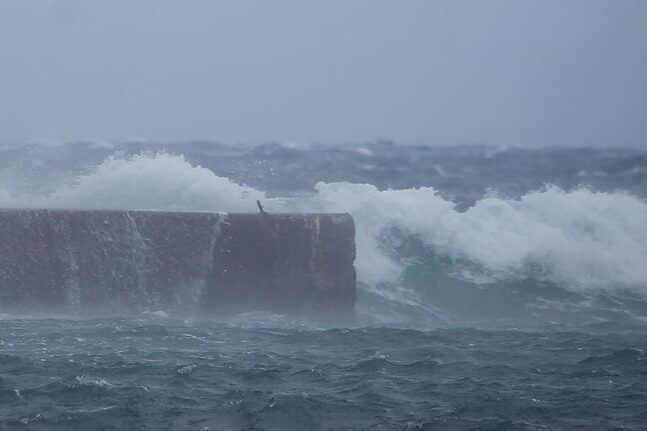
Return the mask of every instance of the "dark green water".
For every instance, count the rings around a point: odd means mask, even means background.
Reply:
[[[426,331],[382,328],[350,329],[274,328],[231,326],[210,322],[190,322],[161,318],[122,320],[74,320],[8,319],[0,321],[0,430],[85,430],[100,429],[131,430],[179,430],[430,429],[482,430],[537,429],[645,429],[647,403],[647,327],[606,325],[525,330],[434,329]]]

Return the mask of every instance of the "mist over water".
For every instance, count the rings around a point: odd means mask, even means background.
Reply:
[[[102,208],[224,212],[257,212],[256,200],[261,200],[267,212],[350,212],[356,221],[358,296],[355,324],[327,326],[317,321],[254,311],[226,319],[199,319],[158,306],[124,318],[22,315],[4,309],[0,317],[0,429],[281,429],[575,429],[643,429],[647,402],[646,369],[647,269],[647,155],[639,150],[460,147],[443,148],[398,146],[387,143],[345,147],[302,147],[280,144],[236,148],[195,141],[184,145],[137,144],[73,144],[51,147],[37,145],[0,147],[0,207]],[[192,298],[179,298],[183,304],[193,304]]]
[[[312,189],[295,193],[267,192],[260,187],[244,186],[178,154],[157,151],[130,155],[118,153],[62,176],[59,181],[35,192],[6,185],[0,188],[1,207],[32,207],[169,210],[232,212],[256,212],[256,200],[262,200],[270,212],[349,212],[355,217],[357,229],[357,265],[360,293],[358,308],[359,324],[423,327],[452,324],[499,324],[504,321],[522,325],[552,322],[592,322],[611,318],[640,319],[647,317],[647,253],[647,204],[641,196],[623,190],[599,191],[592,185],[574,184],[568,189],[550,183],[512,195],[490,188],[466,205],[434,187],[433,181],[426,186],[385,188],[355,181],[317,182]],[[279,146],[263,150],[257,163],[282,158],[288,167],[295,150]],[[360,157],[369,154],[373,164],[388,163],[390,147],[359,150]],[[469,167],[478,151],[461,147],[446,151]],[[297,150],[326,157],[325,150]],[[524,163],[510,154],[502,152],[513,163]],[[469,196],[469,176],[464,186]],[[350,177],[357,174],[351,170],[345,174]],[[555,184],[565,179],[553,177]],[[443,171],[439,164],[433,169]]]
[[[0,431],[168,430],[173,431],[433,430],[468,431],[555,430],[645,431],[647,409],[647,0],[568,0],[247,1],[161,0],[110,1],[0,1],[0,416]],[[200,212],[257,212],[256,200],[269,212],[348,212],[355,218],[357,287],[355,318],[351,323],[252,311],[224,318],[196,313],[219,303],[218,265],[233,253],[227,241],[227,215],[114,212],[13,212],[3,208],[135,209]],[[317,250],[304,250],[299,239],[289,257],[312,265]],[[37,307],[70,311],[60,315],[35,314]],[[267,250],[258,245],[253,259],[264,265]],[[319,238],[325,217],[315,219],[313,237]],[[349,265],[333,275],[353,280]],[[47,278],[24,268],[46,267]],[[354,254],[346,242],[346,263]],[[83,304],[96,304],[89,316]]]

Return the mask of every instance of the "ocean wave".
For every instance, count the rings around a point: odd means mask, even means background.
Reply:
[[[341,183],[326,184],[319,183],[310,208],[325,211],[347,211],[354,215],[358,228],[358,270],[366,282],[392,281],[401,276],[403,269],[422,256],[409,256],[409,260],[397,255],[398,241],[420,240],[425,248],[424,252],[447,258],[454,265],[454,275],[485,285],[493,280],[524,279],[530,275],[538,276],[579,289],[621,286],[647,288],[647,267],[641,264],[647,257],[647,203],[625,193],[605,193],[582,189],[568,192],[552,187],[528,194],[517,200],[493,196],[482,199],[464,212],[457,211],[454,203],[440,197],[433,188],[381,191],[372,185]]]
[[[71,179],[58,187],[50,193],[37,195],[16,194],[9,190],[0,188],[0,207],[28,207],[111,209],[116,208],[231,212],[256,210],[256,199],[264,199],[266,194],[252,188],[239,185],[227,179],[216,175],[208,169],[192,165],[182,156],[172,155],[165,153],[143,154],[125,158],[114,156],[109,158],[86,174]]]
[[[49,194],[32,196],[18,195],[0,187],[0,207],[39,207],[116,208],[204,211],[255,211],[255,200],[262,199],[269,211],[305,211],[350,212],[356,220],[358,253],[356,263],[360,284],[365,293],[359,296],[374,304],[381,301],[401,308],[394,316],[413,312],[433,314],[440,318],[447,318],[425,291],[441,282],[449,286],[460,284],[480,289],[503,283],[547,283],[568,291],[580,293],[599,290],[647,293],[647,202],[624,192],[599,192],[584,188],[567,191],[549,186],[516,199],[491,194],[477,201],[473,206],[461,211],[454,202],[440,196],[434,188],[428,187],[382,191],[372,184],[334,183],[318,183],[313,194],[296,198],[268,198],[265,193],[218,176],[208,169],[192,165],[182,156],[161,153],[125,158],[111,157],[89,172],[62,184]],[[415,289],[410,281],[413,274],[417,278]],[[582,307],[583,297],[576,297]]]

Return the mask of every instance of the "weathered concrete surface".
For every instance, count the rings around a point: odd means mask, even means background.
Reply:
[[[225,316],[250,311],[266,311],[309,316],[322,319],[345,320],[352,318],[356,294],[354,226],[352,218],[345,214],[230,214],[145,211],[98,211],[78,210],[0,209],[0,312],[40,312],[85,315],[125,315],[148,310],[161,310],[182,315],[209,317]]]

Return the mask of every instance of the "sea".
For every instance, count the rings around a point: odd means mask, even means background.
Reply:
[[[344,145],[288,143],[226,145],[207,141],[164,143],[134,142],[6,143],[0,144],[0,208],[114,208],[255,213],[258,199],[268,212],[349,212],[356,223],[358,295],[354,323],[322,322],[312,319],[254,311],[227,318],[209,319],[153,307],[128,316],[110,318],[79,314],[65,315],[20,314],[0,305],[0,430],[647,430],[647,152],[639,149],[606,147],[442,146],[404,145],[386,141]]]

